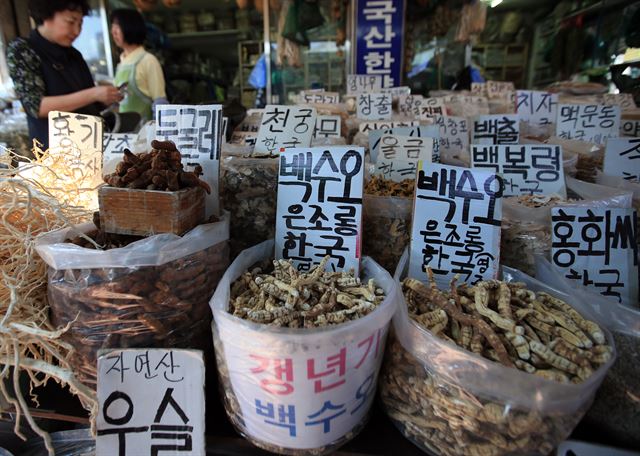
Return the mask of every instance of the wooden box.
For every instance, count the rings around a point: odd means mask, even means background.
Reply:
[[[144,236],[162,233],[172,233],[181,235],[204,221],[205,215],[205,193],[203,189],[198,187],[188,188],[174,192],[147,190],[141,190],[103,186],[98,191],[101,229],[109,233]]]

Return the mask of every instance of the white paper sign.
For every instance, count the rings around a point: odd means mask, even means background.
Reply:
[[[472,144],[518,144],[520,129],[518,114],[497,114],[495,115],[485,115],[476,117],[473,121],[472,140]]]
[[[386,93],[391,94],[394,99],[398,98],[403,95],[410,95],[411,91],[410,87],[406,86],[399,86],[397,87],[393,87],[383,88],[380,90],[384,93]]]
[[[536,127],[543,127],[548,126],[556,122],[558,102],[558,94],[540,91],[518,90],[516,101],[516,111],[520,118],[520,121]]]
[[[314,138],[327,137],[341,137],[341,116],[337,115],[317,115],[316,127],[314,133]]]
[[[471,85],[471,93],[474,95],[487,97],[487,84],[483,82],[472,82]]]
[[[371,131],[378,130],[387,130],[395,128],[406,127],[416,127],[420,125],[420,121],[414,120],[416,121],[383,121],[367,122],[363,122],[359,124],[359,132],[367,134]]]
[[[234,130],[234,132],[251,132],[258,133],[262,122],[263,110],[249,110],[246,117],[243,120]]]
[[[432,137],[406,136],[386,134],[381,137],[377,147],[378,153],[376,158],[376,162],[383,160],[391,160],[412,161],[416,162],[422,160],[427,162],[431,162],[433,158],[434,141]]]
[[[306,147],[310,146],[316,123],[316,109],[311,107],[288,106],[278,105],[267,105],[262,120],[255,148],[255,152],[272,154],[277,154],[282,148]]]
[[[620,128],[621,110],[619,106],[596,105],[576,105],[560,104],[558,110],[558,119],[556,123],[556,135],[565,139],[572,139],[601,144],[605,144],[607,138],[617,136]]]
[[[347,95],[353,95],[365,92],[381,92],[383,87],[383,78],[379,75],[357,75],[351,74],[347,76]]]
[[[232,144],[242,145],[246,145],[254,147],[257,139],[257,132],[239,131],[234,131],[231,136],[229,143]]]
[[[504,196],[533,195],[545,195],[556,194],[566,197],[566,189],[563,168],[562,151],[560,145],[473,145],[471,153],[471,167],[477,169],[488,169],[501,175],[504,182]]]
[[[442,98],[424,98],[419,108],[419,114],[418,116],[420,120],[427,120],[431,121],[437,116],[445,116],[447,113],[445,104]]]
[[[426,126],[408,127],[399,127],[383,130],[374,130],[369,133],[369,152],[373,163],[375,163],[378,159],[382,135],[392,135],[406,137],[431,138],[432,146],[431,161],[439,162],[440,158],[440,150],[438,142],[439,132],[438,127],[431,125]]]
[[[490,99],[509,98],[515,90],[514,82],[504,81],[488,81],[485,83],[471,83],[471,92],[475,95],[487,97]]]
[[[630,119],[622,119],[621,122],[620,135],[623,136],[640,137],[640,119],[636,120]]]
[[[422,95],[413,95],[409,94],[407,95],[401,95],[398,99],[398,113],[406,117],[417,118],[420,112],[420,107],[424,99]]]
[[[397,182],[401,182],[407,179],[415,179],[418,163],[416,160],[389,160],[381,158],[375,163],[374,175],[380,175],[383,179]]]
[[[117,165],[123,158],[124,153],[124,149],[131,149],[136,139],[136,135],[132,133],[106,133],[103,140],[104,148],[102,172],[103,176],[114,173]]]
[[[472,117],[480,115],[489,115],[489,107],[488,100],[485,96],[462,95],[448,95],[442,98],[447,108],[447,112],[449,115],[463,117]]]
[[[357,118],[369,120],[382,120],[391,118],[392,108],[392,98],[389,94],[383,93],[360,93],[357,97]]]
[[[623,178],[630,181],[636,182],[640,181],[640,138],[608,138],[606,146],[603,170],[604,174]]]
[[[553,207],[552,212],[552,263],[564,271],[564,276],[594,290],[618,303],[624,302],[636,304],[638,299],[638,272],[636,236],[637,232],[635,209],[627,208],[566,207]]]
[[[205,428],[204,365],[201,351],[172,349],[108,349],[100,352],[98,359],[98,377],[97,392],[99,411],[96,420],[97,431],[96,456],[179,454],[199,456],[205,454]]]
[[[223,117],[222,124],[221,134],[222,138],[222,142],[225,143],[227,142],[226,139],[227,132],[229,120],[228,117]]]
[[[421,162],[418,168],[410,250],[409,276],[427,282],[426,268],[430,266],[440,289],[448,289],[450,281],[456,274],[460,274],[460,283],[465,282],[473,284],[480,281],[497,277],[499,264],[500,230],[502,215],[502,198],[500,178],[494,172]]]
[[[220,214],[219,191],[219,172],[222,120],[222,105],[173,105],[168,104],[156,106],[156,138],[173,141],[181,154],[184,167],[189,171],[199,164],[202,168],[204,174],[200,177],[211,186],[211,194],[206,196],[206,217]]]
[[[284,149],[280,155],[275,247],[277,258],[292,259],[299,271],[308,271],[327,255],[331,256],[328,267],[338,271],[353,268],[358,272],[360,259],[363,184],[364,180],[364,148],[345,146]]]
[[[439,140],[440,154],[447,152],[451,152],[468,151],[470,141],[469,137],[470,133],[468,121],[465,117],[443,116],[436,116],[434,125],[438,127],[440,136]]]
[[[315,91],[314,92],[308,91],[301,91],[300,96],[300,102],[303,104],[338,104],[340,100],[339,92],[335,92]]]
[[[627,110],[634,109],[637,107],[634,99],[632,93],[619,93],[617,94],[603,94],[602,96],[603,104],[608,105],[612,105],[619,106],[623,110]]]

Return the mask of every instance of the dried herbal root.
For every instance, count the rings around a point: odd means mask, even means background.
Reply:
[[[388,180],[376,175],[371,177],[371,178],[366,184],[364,193],[373,195],[382,196],[413,197],[415,184],[415,179],[406,179],[401,182],[397,182],[390,180]]]
[[[326,272],[325,268],[328,256],[310,272],[302,274],[296,271],[292,263],[284,260],[273,261],[273,271],[265,274],[261,268],[255,268],[252,272],[244,274],[232,284],[229,312],[238,317],[258,323],[274,326],[311,328],[338,324],[363,317],[377,308],[384,299],[384,291],[371,280],[367,283],[363,283],[351,272]]]

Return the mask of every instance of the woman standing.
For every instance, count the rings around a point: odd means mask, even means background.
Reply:
[[[119,112],[138,112],[144,120],[149,120],[153,117],[154,105],[166,103],[165,82],[161,66],[156,57],[145,50],[143,46],[146,36],[146,27],[142,15],[134,9],[116,9],[111,16],[111,32],[115,45],[123,50],[116,72],[115,82],[117,86],[127,84],[127,94],[119,106]]]
[[[14,84],[15,91],[22,104],[27,115],[30,137],[38,141],[44,149],[48,149],[48,115],[50,111],[63,111],[94,115],[98,115],[107,106],[120,101],[122,97],[117,88],[111,85],[95,86],[92,76],[87,65],[80,52],[71,45],[80,34],[84,17],[89,11],[87,0],[29,0],[29,13],[37,25],[27,39],[19,38],[10,43],[7,53],[9,71]]]

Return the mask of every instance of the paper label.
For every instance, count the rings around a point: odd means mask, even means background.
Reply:
[[[472,144],[517,144],[519,141],[520,126],[519,125],[519,118],[517,114],[499,114],[493,115],[478,116],[474,119],[473,123],[472,140]]]
[[[391,118],[392,106],[392,98],[389,94],[381,93],[360,93],[357,97],[357,116],[359,119],[374,120],[382,120]]]
[[[317,118],[315,131],[313,136],[317,138],[324,137],[341,137],[341,124],[342,118],[338,115],[319,115]]]
[[[374,75],[357,75],[351,74],[347,76],[347,95],[354,95],[367,92],[382,92],[383,84],[382,76]]]
[[[124,149],[131,149],[136,139],[136,135],[132,133],[106,133],[103,140],[104,148],[102,172],[103,176],[114,173],[117,165],[123,159],[124,153]]]
[[[255,152],[268,154],[276,154],[283,148],[308,147],[310,146],[316,123],[316,109],[309,107],[288,106],[276,105],[268,105],[263,116],[255,148]]]
[[[603,171],[605,175],[621,177],[626,180],[636,182],[640,181],[640,138],[608,138],[606,146]]]
[[[521,121],[530,125],[538,127],[546,127],[556,122],[558,102],[558,94],[540,91],[518,90],[517,94],[516,111],[519,116]]]
[[[556,125],[556,135],[565,139],[572,139],[601,144],[605,144],[607,138],[617,136],[620,128],[621,110],[619,106],[594,105],[574,105],[560,104],[558,110],[558,119]]]

